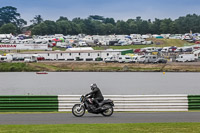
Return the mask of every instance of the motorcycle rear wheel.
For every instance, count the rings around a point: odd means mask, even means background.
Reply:
[[[109,108],[100,114],[104,115],[102,116],[108,117],[112,115],[114,111],[113,107],[109,104],[105,104],[105,106],[104,104],[102,108]]]
[[[72,109],[72,112],[74,116],[78,117],[82,117],[85,113],[85,107],[80,104],[75,104]]]

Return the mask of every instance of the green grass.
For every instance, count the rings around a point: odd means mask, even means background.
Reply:
[[[141,133],[189,133],[187,132],[194,133],[198,133],[200,130],[200,123],[139,123],[135,124],[131,123],[129,124],[70,124],[50,125],[0,125],[0,133],[109,133],[134,133],[132,132]]]
[[[6,63],[0,63],[0,71],[3,72],[15,72],[30,71],[34,71],[34,68],[30,68],[29,65],[28,67],[26,63],[8,63],[4,62]]]
[[[113,46],[103,47],[105,46],[99,47],[93,47],[94,50],[99,50],[112,49],[139,49],[147,47],[156,47],[156,45],[152,44],[154,45],[134,45],[120,46]]]
[[[55,51],[55,50],[66,51],[66,48],[53,47],[52,50]]]
[[[183,40],[173,39],[148,39],[154,42],[154,44],[148,45],[136,45],[120,46],[108,46],[96,47],[92,47],[96,50],[102,50],[107,48],[108,50],[108,48],[115,49],[139,49],[147,47],[160,47],[175,46],[180,47],[193,45],[193,43],[189,43]]]

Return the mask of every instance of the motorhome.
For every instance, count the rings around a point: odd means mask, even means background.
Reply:
[[[183,54],[179,55],[179,56],[176,60],[176,62],[189,62],[196,61],[197,60],[197,56],[196,58],[194,54]]]

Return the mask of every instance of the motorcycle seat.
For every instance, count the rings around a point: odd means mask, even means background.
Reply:
[[[107,100],[104,100],[98,104],[101,106],[104,105],[102,104],[113,102],[109,99],[105,99]]]

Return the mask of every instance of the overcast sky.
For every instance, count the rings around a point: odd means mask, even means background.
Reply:
[[[112,17],[116,20],[126,20],[130,18],[135,18],[140,15],[144,20],[150,19],[154,20],[156,17],[161,19],[166,18],[170,18],[175,19],[181,16],[185,16],[187,14],[191,14],[195,13],[200,15],[200,0],[0,0],[0,7],[7,6],[12,6],[16,7],[21,15],[21,17],[27,21],[30,21],[36,15],[41,15],[43,19],[47,20],[57,20],[60,16],[64,16],[71,20],[76,17],[86,18],[90,15],[100,15],[106,17]]]

